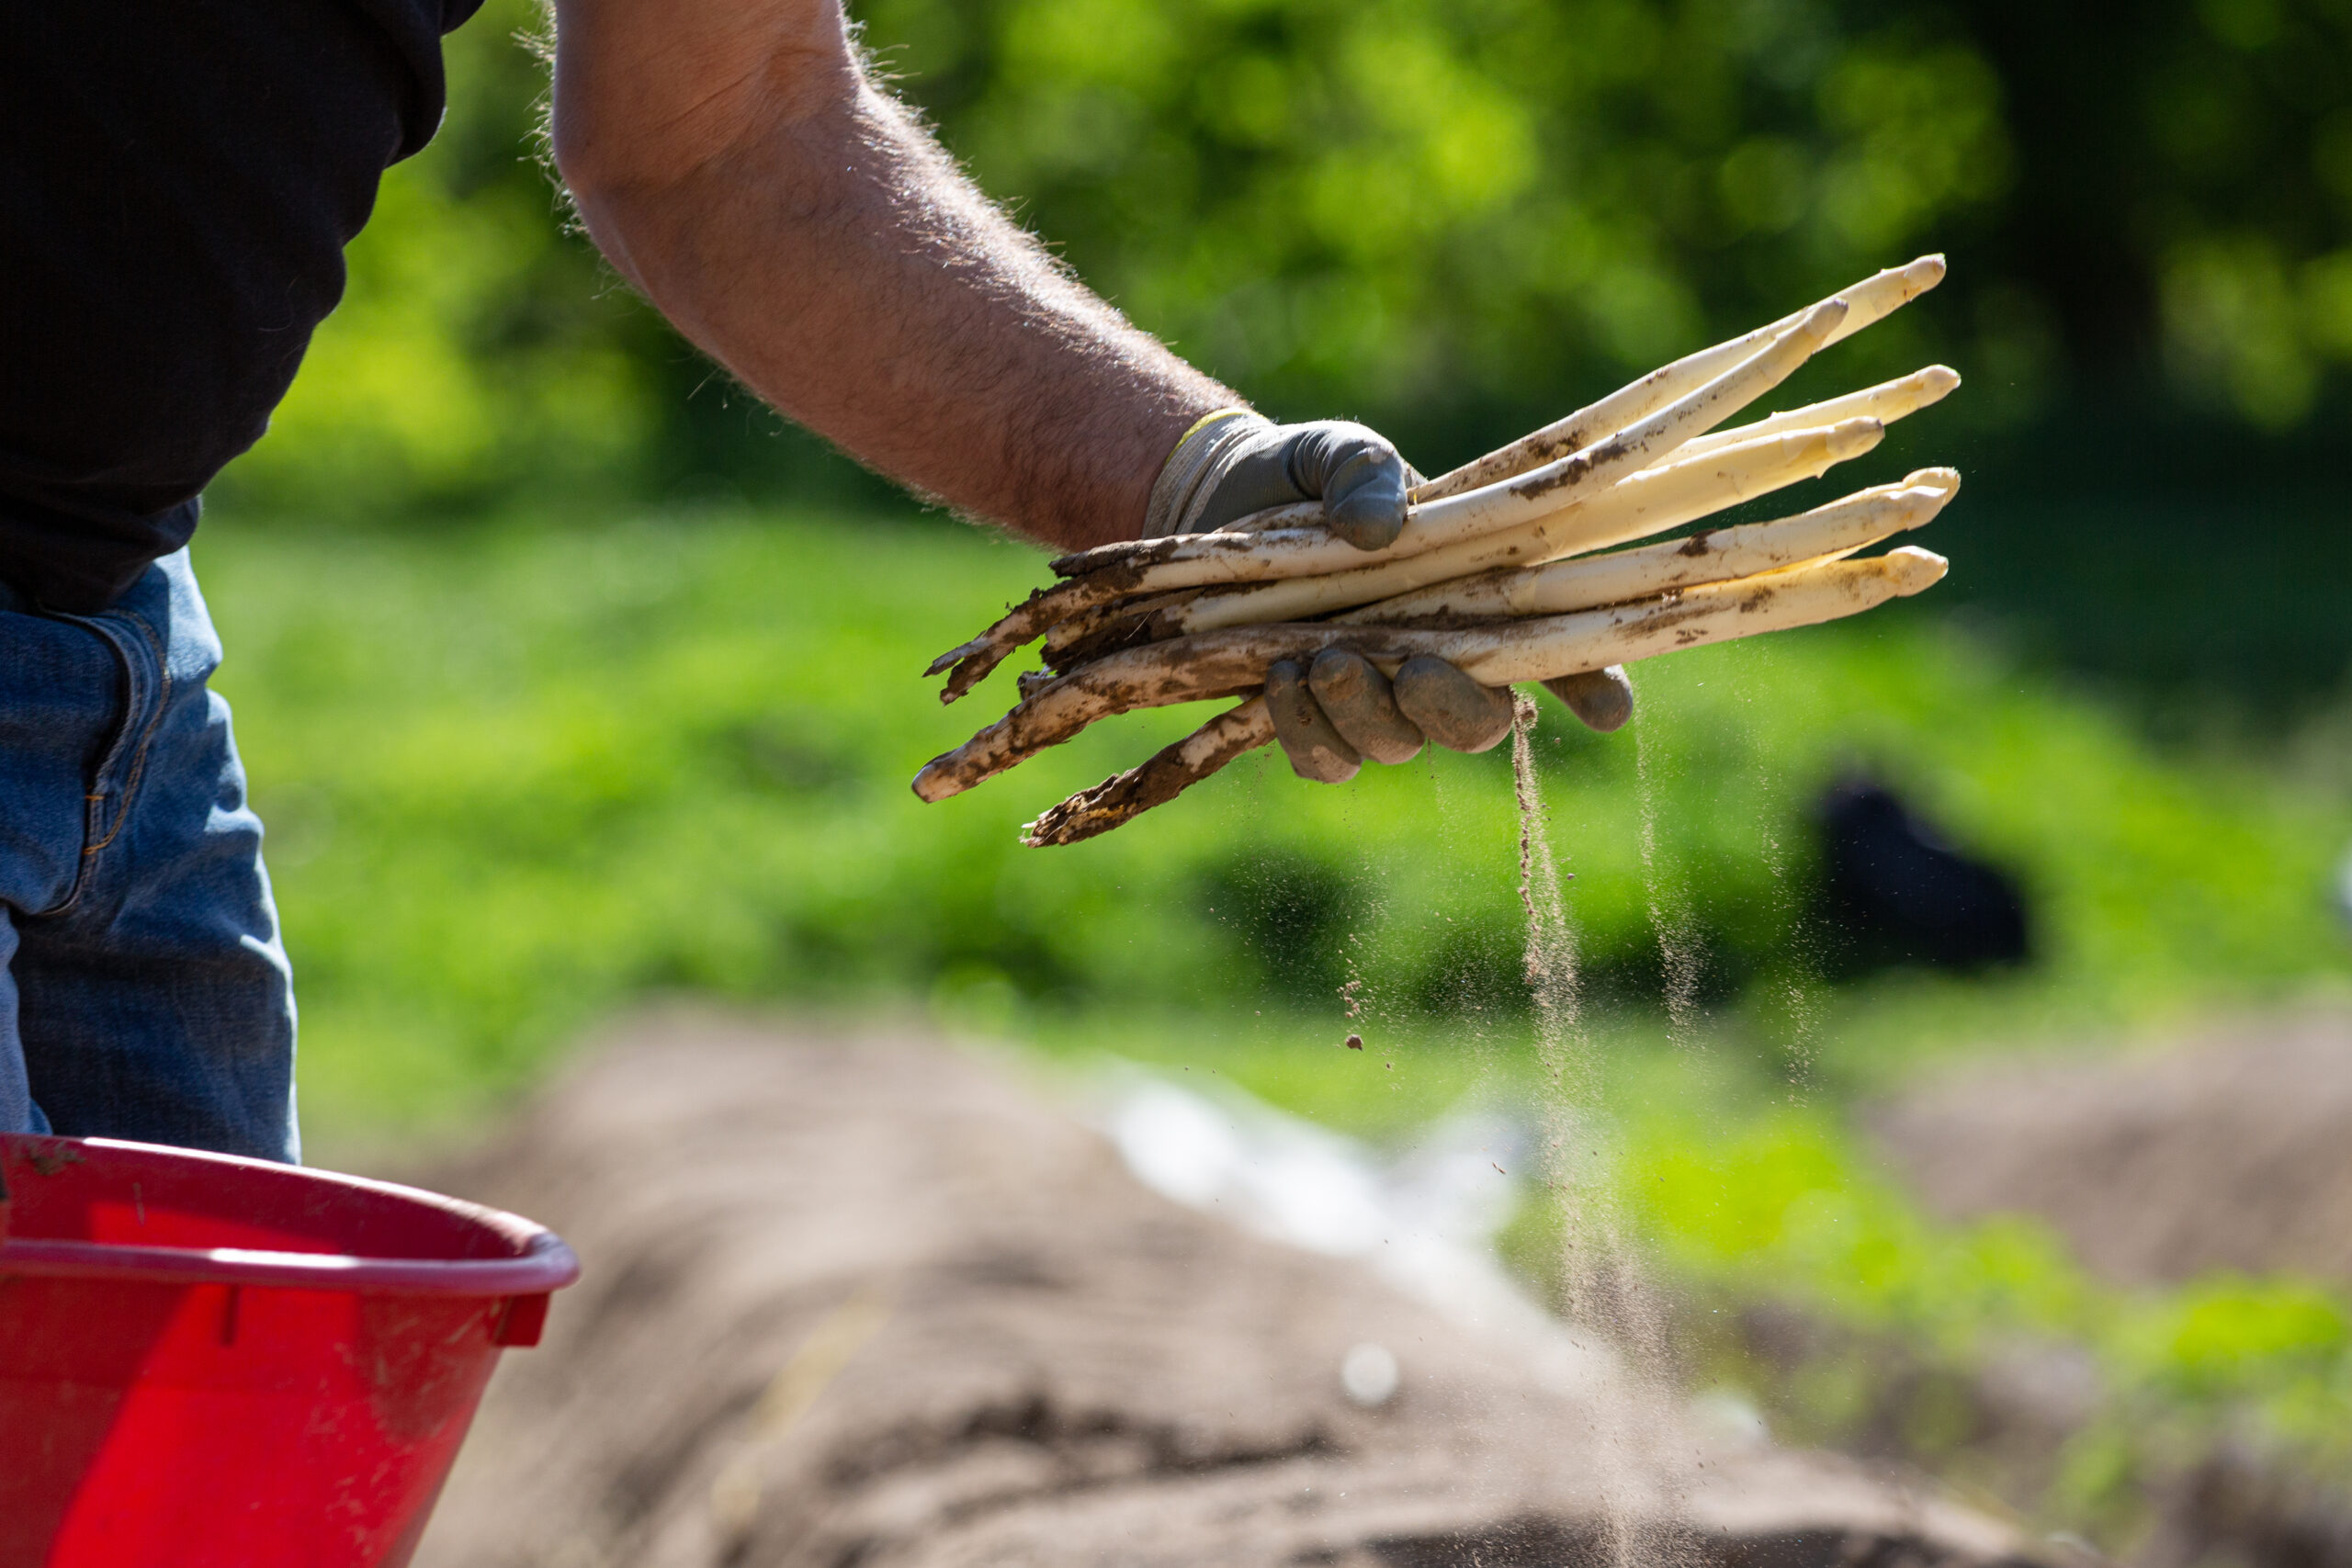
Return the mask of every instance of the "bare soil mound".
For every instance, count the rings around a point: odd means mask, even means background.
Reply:
[[[2038,1214],[2064,1233],[2086,1265],[2120,1282],[2172,1282],[2217,1267],[2352,1278],[2352,1014],[2315,1013],[2237,1023],[2168,1052],[1972,1069],[1921,1088],[1878,1111],[1871,1122],[1885,1153],[1934,1211],[1957,1219],[2006,1212]]]
[[[544,1347],[507,1358],[418,1560],[433,1568],[1025,1564],[1571,1564],[1621,1561],[1758,1566],[1973,1564],[2018,1560],[2012,1532],[1932,1494],[1822,1456],[1707,1450],[1667,1400],[1618,1373],[1603,1352],[1540,1366],[1522,1343],[1459,1326],[1397,1295],[1359,1267],[1259,1240],[1147,1192],[1094,1134],[973,1059],[913,1040],[810,1041],[741,1024],[673,1020],[639,1028],[537,1103],[492,1152],[437,1180],[556,1224],[583,1255],[586,1279],[559,1298]],[[1342,1391],[1342,1359],[1367,1342],[1388,1348],[1402,1371],[1395,1393],[1367,1408]]]

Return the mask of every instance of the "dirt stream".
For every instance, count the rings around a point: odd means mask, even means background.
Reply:
[[[1816,1454],[1711,1448],[1668,1402],[1599,1352],[1545,1361],[1501,1331],[1467,1330],[1395,1292],[1363,1267],[1267,1243],[1143,1190],[1103,1141],[1001,1068],[912,1037],[819,1038],[711,1016],[672,1015],[634,1023],[546,1094],[481,1155],[429,1172],[435,1184],[553,1224],[583,1256],[586,1278],[558,1299],[545,1346],[505,1359],[418,1559],[429,1568],[658,1568],[1012,1564],[1600,1565],[1631,1540],[1642,1562],[1789,1568],[2022,1563],[2027,1549],[2012,1530],[1912,1479]],[[1396,1393],[1371,1409],[1349,1402],[1338,1372],[1347,1350],[1369,1340],[1392,1349],[1403,1371]]]

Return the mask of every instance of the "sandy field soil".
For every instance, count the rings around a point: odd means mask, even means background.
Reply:
[[[1891,1102],[1871,1118],[1883,1151],[1935,1213],[1956,1219],[2005,1212],[2037,1214],[2058,1227],[2089,1268],[2123,1283],[2169,1282],[2218,1268],[2352,1279],[2352,1013],[2318,1011],[2222,1024],[2172,1048],[2000,1066],[1974,1064]]]
[[[433,1172],[436,1184],[551,1223],[582,1252],[586,1278],[559,1298],[544,1347],[507,1357],[418,1559],[431,1568],[944,1568],[980,1565],[1326,1564],[1508,1568],[1630,1562],[1752,1568],[2022,1563],[2028,1548],[2007,1527],[1954,1504],[1917,1479],[1804,1452],[1711,1446],[1666,1395],[1626,1374],[1606,1349],[1465,1327],[1399,1295],[1359,1265],[1279,1246],[1156,1196],[1131,1179],[1107,1145],[1007,1068],[909,1037],[818,1038],[738,1021],[672,1016],[632,1024],[541,1099],[481,1155]],[[1394,1392],[1343,1388],[1342,1362],[1370,1345],[1394,1360]]]

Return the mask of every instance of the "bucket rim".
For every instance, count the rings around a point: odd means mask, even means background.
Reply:
[[[576,1280],[580,1264],[571,1247],[551,1230],[519,1215],[404,1184],[232,1155],[116,1139],[0,1134],[0,1144],[70,1145],[96,1151],[119,1151],[284,1175],[297,1172],[306,1180],[430,1207],[492,1232],[514,1250],[511,1257],[484,1258],[404,1258],[234,1247],[188,1247],[34,1238],[0,1233],[0,1277],[74,1278],[179,1284],[207,1283],[489,1299],[550,1292]]]

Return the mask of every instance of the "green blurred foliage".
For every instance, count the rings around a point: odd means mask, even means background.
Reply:
[[[666,988],[849,1001],[916,994],[949,1008],[1227,1011],[1246,1004],[1338,1025],[1340,986],[1362,979],[1364,1017],[1387,1028],[1444,1018],[1457,1033],[1523,1027],[1515,818],[1505,751],[1373,770],[1346,789],[1307,789],[1263,753],[1127,829],[1067,851],[1019,848],[1020,822],[1183,732],[1196,711],[1145,713],[1103,725],[967,796],[923,807],[905,781],[1007,703],[1009,671],[956,708],[938,707],[916,675],[944,638],[1023,591],[1035,570],[1028,551],[974,534],[836,518],[665,517],[594,526],[558,515],[547,525],[417,538],[214,531],[198,547],[232,654],[219,682],[235,704],[304,997],[306,1094],[396,1108],[518,1082],[577,1028],[633,996]],[[1632,730],[1597,738],[1550,706],[1535,743],[1594,1005],[1646,1005],[1659,994],[1662,941],[1697,957],[1709,1006],[1739,1007],[1767,1051],[1815,1056],[1818,1075],[1869,1074],[1889,1039],[1916,1055],[1930,1017],[1962,1034],[1978,1026],[1969,1002],[2115,1024],[2224,995],[2286,993],[2348,968],[2324,893],[2331,852],[2352,835],[2352,807],[2226,763],[2168,764],[2101,710],[2030,681],[1979,642],[1883,611],[1864,624],[1689,652],[1637,670],[1644,711]],[[2041,959],[2030,974],[1990,984],[1902,977],[1841,1003],[1819,982],[1805,806],[1830,775],[1860,761],[1894,777],[1967,846],[2018,869],[2032,893]]]
[[[1963,419],[2013,424],[2085,384],[2127,395],[2160,364],[2182,396],[2277,427],[2308,416],[2352,353],[2352,17],[2343,0],[2175,0],[2112,28],[2087,6],[1778,0],[876,0],[855,8],[876,57],[979,179],[1137,320],[1278,412],[1365,414],[1395,429],[1426,467],[1444,466],[1650,366],[1927,248],[1952,252],[1953,284],[1857,344],[1838,374],[1850,378],[1944,355],[1974,378]],[[525,487],[662,487],[699,470],[753,483],[822,468],[629,299],[564,227],[535,138],[542,70],[521,39],[540,26],[533,0],[496,0],[450,40],[452,113],[436,143],[387,177],[379,219],[353,248],[353,283],[270,439],[231,481],[247,500],[327,511],[461,502]]]
[[[2075,1532],[2124,1560],[2195,1467],[2223,1451],[2256,1456],[2277,1476],[2328,1486],[2352,1466],[2352,1303],[2341,1287],[2296,1279],[2213,1275],[2176,1288],[2125,1290],[2089,1277],[2060,1237],[2026,1216],[2002,1216],[1957,1226],[1927,1219],[1824,1108],[1726,1104],[1723,1094],[1696,1087],[1688,1055],[1651,1063],[1650,1076],[1677,1081],[1623,1122],[1606,1165],[1649,1269],[1670,1305],[1677,1369],[1688,1381],[1758,1401],[1781,1440],[1826,1445],[1920,1466],[2019,1512],[2041,1529]],[[1589,1213],[1590,1194],[1532,1201],[1504,1238],[1517,1265],[1556,1289],[1561,1269],[1562,1201]],[[2030,1375],[2054,1412],[2074,1408],[2063,1426],[2044,1430],[1985,1392]]]
[[[2340,4],[2284,4],[2279,0],[2198,0],[2166,48],[2152,51],[2143,100],[2149,174],[2132,182],[2154,251],[2165,352],[2177,381],[2267,427],[2291,425],[2312,412],[2326,378],[2352,357],[2352,8]]]
[[[1293,414],[1346,406],[1421,439],[1442,466],[1492,432],[1689,349],[1722,321],[1766,316],[1916,250],[1999,197],[2010,159],[1991,73],[1967,51],[1876,30],[1856,36],[1802,8],[1496,1],[1340,5],[1323,0],[1016,0],[954,8],[933,0],[881,0],[869,9],[868,39],[986,186],[1010,199],[1098,286],[1206,367]],[[1918,344],[1897,331],[1873,348],[1891,366]]]

